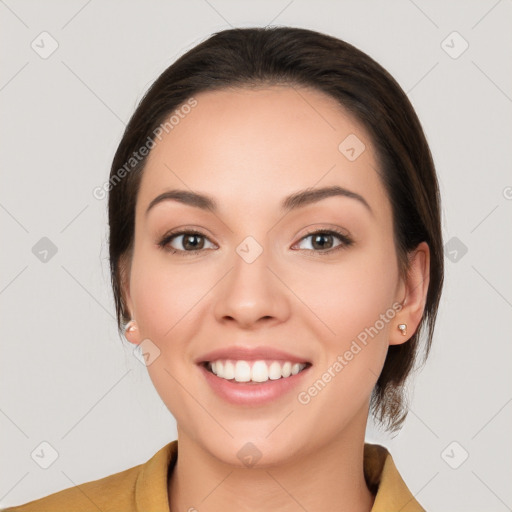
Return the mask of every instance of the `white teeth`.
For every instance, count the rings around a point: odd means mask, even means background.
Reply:
[[[251,380],[257,382],[264,382],[268,380],[269,376],[269,371],[267,366],[264,361],[255,361],[252,367],[251,372]]]
[[[282,377],[282,373],[280,364],[276,361],[272,362],[268,370],[268,375],[271,380],[276,380]]]
[[[209,363],[209,367],[214,374],[221,378],[228,380],[234,380],[237,382],[265,382],[269,380],[277,380],[281,378],[286,378],[297,374],[305,368],[307,364],[301,363],[295,363],[287,362],[281,363],[277,361],[272,361],[269,366],[264,360],[259,360],[252,362],[241,360],[236,361],[226,360],[218,360]]]
[[[226,379],[230,380],[235,378],[235,366],[232,362],[228,361],[226,361],[226,362],[223,369],[223,373],[222,377]]]
[[[288,377],[291,375],[291,371],[292,363],[288,362],[286,362],[282,367],[281,371],[282,377]]]
[[[234,377],[237,382],[249,382],[251,379],[251,368],[248,362],[244,361],[237,361],[235,368],[235,377]]]

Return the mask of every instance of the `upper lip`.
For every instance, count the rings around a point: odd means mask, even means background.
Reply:
[[[294,355],[290,353],[271,347],[265,346],[259,346],[250,348],[239,346],[232,346],[211,351],[195,359],[196,364],[226,359],[251,361],[258,360],[278,360],[289,361],[293,363],[309,363],[309,361],[303,357]]]

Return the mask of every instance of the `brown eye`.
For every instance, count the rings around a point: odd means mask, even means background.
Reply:
[[[199,232],[191,231],[183,231],[175,233],[171,233],[167,235],[159,242],[159,246],[173,253],[187,253],[185,252],[193,253],[197,251],[200,251],[205,248],[205,242],[208,241],[213,246],[206,236]]]
[[[194,250],[203,248],[204,244],[204,238],[199,235],[193,234],[189,234],[187,235],[182,235],[183,237],[182,244],[185,250]]]
[[[351,239],[344,234],[330,230],[319,230],[308,234],[301,239],[301,242],[310,239],[309,247],[302,247],[303,250],[312,250],[315,252],[331,252],[349,246],[353,243]],[[336,238],[338,242],[336,245]]]

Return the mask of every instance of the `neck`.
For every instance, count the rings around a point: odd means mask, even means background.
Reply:
[[[354,512],[370,512],[375,498],[369,491],[364,478],[363,462],[366,416],[363,421],[354,422],[354,426],[348,427],[328,443],[304,448],[303,453],[292,461],[266,468],[245,468],[233,467],[213,457],[192,439],[178,430],[178,458],[168,485],[170,511],[230,512],[248,510],[255,512],[277,510],[284,512],[303,510],[311,512],[323,510]]]

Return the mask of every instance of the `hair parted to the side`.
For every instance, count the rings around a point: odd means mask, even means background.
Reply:
[[[424,363],[430,350],[443,281],[444,269],[439,190],[434,164],[422,127],[412,106],[403,90],[386,70],[366,54],[340,39],[314,31],[296,27],[231,28],[216,33],[184,54],[161,74],[148,90],[129,121],[112,163],[108,205],[109,229],[109,249],[111,276],[119,333],[124,333],[124,325],[131,319],[122,294],[123,284],[130,263],[134,240],[135,208],[140,181],[147,157],[141,158],[114,184],[113,180],[138,149],[145,145],[167,116],[200,92],[232,88],[284,85],[314,88],[332,97],[362,124],[371,136],[379,166],[378,171],[392,205],[395,244],[401,275],[405,276],[408,269],[408,255],[422,240],[428,243],[430,251],[430,280],[424,314],[417,330],[406,343],[390,346],[384,366],[372,394],[370,406],[375,418],[390,431],[399,430],[407,414],[404,386],[417,358],[420,337],[425,332]]]

